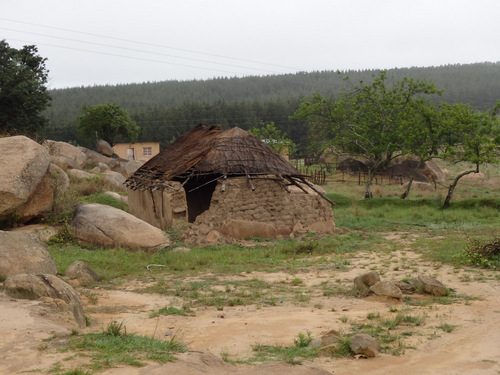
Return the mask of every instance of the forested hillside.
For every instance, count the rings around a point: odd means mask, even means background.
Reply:
[[[307,128],[300,121],[288,119],[298,107],[301,99],[318,92],[325,96],[335,95],[347,86],[344,77],[349,76],[352,84],[362,80],[369,82],[378,70],[338,72],[329,71],[258,77],[232,78],[221,78],[205,81],[172,81],[112,86],[83,87],[54,90],[50,92],[53,99],[52,105],[45,113],[51,123],[43,135],[48,138],[85,144],[77,135],[77,124],[83,104],[91,106],[102,103],[114,102],[126,109],[141,128],[140,141],[160,141],[163,148],[185,131],[198,123],[219,124],[225,127],[236,126],[248,129],[257,125],[262,121],[267,123],[273,121],[280,130],[285,131],[292,140],[298,144],[298,151],[303,153],[307,138]],[[438,89],[445,90],[439,100],[451,103],[468,103],[481,110],[491,108],[500,98],[500,62],[420,68],[391,69],[387,74],[396,81],[404,77],[432,81]]]

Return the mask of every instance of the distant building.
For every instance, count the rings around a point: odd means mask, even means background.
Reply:
[[[149,160],[160,152],[160,146],[159,142],[143,142],[139,143],[120,143],[113,145],[113,152],[123,159],[140,161],[144,162]]]

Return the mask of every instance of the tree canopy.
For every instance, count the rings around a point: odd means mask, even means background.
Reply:
[[[367,161],[368,175],[365,188],[365,198],[371,198],[371,183],[375,174],[388,166],[389,162],[404,152],[402,129],[409,127],[414,120],[415,108],[423,100],[421,96],[440,93],[432,83],[405,78],[391,84],[388,80],[387,73],[383,71],[375,77],[370,85],[363,82],[342,92],[335,98],[324,98],[319,94],[315,94],[312,101],[304,99],[294,117],[307,120],[311,126],[322,147],[328,146],[334,151],[341,153],[362,157]]]
[[[39,131],[46,125],[48,121],[40,114],[49,106],[51,99],[46,87],[48,71],[45,66],[46,59],[41,57],[37,54],[38,50],[35,46],[25,46],[19,50],[9,46],[5,40],[0,40],[0,131],[12,134],[33,134]]]
[[[129,112],[131,117],[141,129],[138,141],[159,141],[163,149],[179,136],[198,124],[219,124],[224,128],[238,126],[246,130],[253,128],[262,121],[266,124],[272,122],[296,144],[296,156],[309,156],[308,148],[307,127],[305,121],[289,118],[298,108],[302,99],[317,92],[323,97],[335,97],[346,88],[345,75],[349,76],[351,82],[372,82],[372,75],[378,75],[379,70],[348,70],[339,74],[334,71],[301,72],[292,74],[236,78],[216,78],[208,80],[150,82],[145,83],[80,87],[52,90],[53,103],[46,113],[51,125],[45,128],[44,134],[51,139],[91,145],[78,136],[78,119],[83,105],[93,106],[101,103],[114,102]],[[468,103],[480,110],[491,108],[498,99],[500,67],[499,63],[458,64],[430,67],[401,68],[388,70],[387,75],[397,81],[407,77],[417,80],[428,79],[445,92],[440,96],[434,96],[431,100],[435,105],[441,102],[456,103]]]
[[[249,133],[256,136],[264,142],[270,147],[277,152],[282,155],[285,153],[289,156],[293,155],[295,149],[295,145],[293,141],[288,138],[286,133],[282,132],[275,126],[274,122],[269,123],[265,124],[261,122],[260,126],[250,129]]]
[[[97,105],[93,107],[85,106],[82,108],[85,113],[79,117],[79,132],[81,136],[93,141],[100,139],[107,141],[112,147],[118,138],[122,139],[129,142],[135,141],[139,135],[140,129],[130,117],[128,112],[115,103],[106,103]]]

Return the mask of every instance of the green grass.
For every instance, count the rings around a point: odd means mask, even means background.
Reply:
[[[116,278],[149,276],[166,272],[180,274],[194,274],[202,272],[230,273],[231,274],[250,271],[262,271],[271,272],[284,271],[293,272],[319,264],[322,260],[315,255],[332,255],[333,258],[329,260],[328,267],[332,269],[345,269],[349,262],[345,255],[356,252],[360,245],[381,241],[381,237],[357,232],[305,242],[294,240],[279,240],[269,244],[252,247],[245,247],[240,245],[222,246],[213,246],[202,248],[195,248],[189,253],[174,253],[166,249],[153,254],[138,250],[133,252],[122,249],[103,249],[84,246],[71,242],[50,241],[49,250],[62,274],[73,261],[78,260],[84,261],[106,281]],[[167,267],[152,268],[150,272],[145,268],[150,264],[161,264]]]
[[[96,203],[113,207],[128,212],[128,205],[122,201],[109,195],[97,193],[86,196],[81,197],[79,200],[80,203]]]
[[[273,361],[284,361],[290,364],[295,364],[293,365],[301,364],[305,360],[311,360],[315,358],[319,355],[319,347],[309,347],[308,345],[311,343],[313,339],[310,332],[300,333],[294,340],[294,344],[288,347],[280,346],[256,344],[252,348],[254,352],[254,356],[244,361],[239,361],[245,363],[263,363]]]
[[[62,350],[73,350],[90,357],[93,370],[98,370],[119,365],[128,365],[138,367],[145,366],[147,361],[154,361],[160,363],[172,362],[175,358],[174,354],[186,351],[187,349],[185,345],[174,338],[168,341],[164,341],[125,333],[125,327],[120,323],[112,322],[104,332],[87,334],[81,337],[75,337],[71,343]]]
[[[164,307],[166,308],[162,308],[155,312],[153,312],[148,316],[151,318],[156,317],[162,315],[173,315],[190,316],[194,316],[194,315],[193,311],[189,310],[188,308],[184,309],[180,309],[173,307]]]

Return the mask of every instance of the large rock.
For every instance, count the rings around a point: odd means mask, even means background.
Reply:
[[[113,155],[113,149],[107,141],[103,140],[98,140],[96,143],[96,150],[101,154],[110,157]]]
[[[46,140],[43,145],[49,152],[51,156],[61,156],[72,160],[76,162],[80,168],[84,167],[86,163],[86,156],[81,150],[74,146],[68,143],[50,140]]]
[[[352,336],[349,341],[350,347],[355,354],[359,354],[363,355],[367,357],[374,357],[378,355],[378,349],[379,345],[377,340],[370,335],[361,333],[357,333]]]
[[[76,179],[89,179],[96,178],[97,176],[93,174],[84,171],[82,170],[72,169],[67,171],[68,176],[72,177]]]
[[[134,160],[130,160],[124,165],[121,171],[122,175],[123,175],[127,178],[133,175],[144,163]]]
[[[400,299],[403,297],[401,289],[393,283],[388,282],[384,282],[378,281],[370,287],[370,291],[371,291],[377,295],[382,296],[398,299]]]
[[[11,137],[0,138],[0,148],[1,152],[0,163],[0,220],[5,219],[12,215],[14,215],[19,208],[28,202],[35,192],[46,174],[50,164],[50,156],[44,147],[24,136],[15,136]]]
[[[419,288],[425,292],[431,294],[435,296],[445,296],[447,292],[445,287],[441,282],[436,279],[432,277],[423,275],[419,275],[418,278]]]
[[[33,237],[37,239],[41,242],[45,242],[58,235],[60,231],[55,227],[50,226],[43,224],[33,224],[29,225],[17,227],[10,230],[10,233],[15,233],[27,235]]]
[[[74,160],[63,156],[52,156],[51,158],[51,162],[59,167],[64,170],[73,169],[81,170],[82,169],[78,163]]]
[[[46,246],[32,236],[25,234],[12,232],[0,231],[0,274],[4,277],[24,273],[31,273],[56,274],[57,270],[56,263],[48,252]]]
[[[378,282],[380,282],[380,276],[378,272],[376,271],[370,271],[370,272],[357,276],[354,280],[354,284],[357,290],[361,292],[363,294],[368,294],[371,286]]]
[[[80,285],[87,285],[97,283],[102,279],[97,275],[95,271],[90,268],[87,264],[81,261],[74,261],[66,270],[65,275],[72,280],[77,280]]]
[[[74,289],[69,285],[54,275],[48,274],[18,274],[7,278],[4,284],[4,290],[7,295],[13,298],[34,300],[41,299],[50,304],[52,308],[66,314],[66,318],[69,320],[73,319],[76,324],[81,328],[85,327],[86,322],[80,298]]]
[[[68,188],[70,183],[68,175],[65,171],[55,164],[50,164],[49,168],[49,172],[51,176],[52,180],[52,189],[53,187],[55,198],[60,194],[64,193]]]
[[[54,201],[54,179],[49,171],[46,172],[41,181],[36,188],[35,192],[31,195],[30,199],[21,207],[16,212],[17,222],[25,223],[36,218],[40,218],[49,213],[52,209]]]
[[[156,250],[170,245],[169,239],[163,231],[121,210],[109,206],[98,204],[82,204],[77,206],[75,214],[72,223],[74,230],[74,237],[79,241],[103,247],[124,247],[133,249],[140,248],[148,250]]]
[[[430,181],[441,182],[441,183],[446,181],[446,175],[433,160],[430,160],[426,161],[421,169],[421,171]]]
[[[116,190],[125,191],[126,189],[124,185],[123,185],[126,179],[125,178],[122,174],[117,172],[111,171],[107,171],[102,174],[102,176],[103,180],[107,182],[110,185]]]

